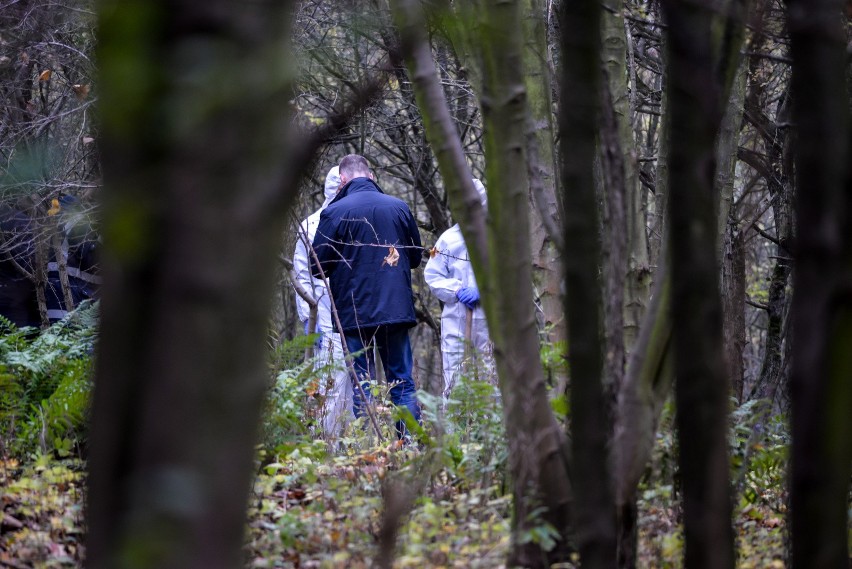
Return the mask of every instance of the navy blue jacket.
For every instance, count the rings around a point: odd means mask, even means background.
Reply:
[[[422,256],[421,239],[414,218],[404,201],[384,194],[372,180],[362,177],[348,182],[323,212],[313,241],[313,245],[323,271],[330,281],[330,287],[344,332],[350,332],[360,328],[391,324],[404,324],[413,326],[416,322],[411,284],[411,270],[419,266]],[[389,256],[391,245],[400,255],[394,267],[384,259]],[[312,258],[311,271],[317,277],[321,272]]]

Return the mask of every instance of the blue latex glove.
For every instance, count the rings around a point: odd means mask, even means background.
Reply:
[[[457,291],[456,296],[460,302],[461,302],[468,308],[472,310],[479,304],[480,299],[479,290],[475,287],[462,287]]]

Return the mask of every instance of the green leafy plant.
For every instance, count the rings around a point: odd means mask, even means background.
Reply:
[[[43,454],[53,452],[65,456],[86,443],[86,417],[91,389],[91,360],[97,329],[97,304],[86,302],[68,316],[40,333],[32,328],[18,328],[7,320],[0,318],[0,383],[4,387],[0,396],[0,432],[4,454],[24,456],[37,451]]]
[[[339,369],[338,365],[328,362],[324,354],[319,354],[308,360],[304,360],[305,349],[316,341],[317,335],[298,336],[292,340],[281,343],[272,353],[272,379],[265,410],[262,428],[262,443],[273,458],[275,454],[286,453],[297,446],[301,440],[309,435],[321,436],[321,416],[325,413],[324,382],[328,382]]]

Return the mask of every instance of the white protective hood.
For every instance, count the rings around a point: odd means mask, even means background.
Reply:
[[[334,166],[329,171],[325,179],[324,192],[325,199],[320,209],[323,209],[329,205],[336,195],[341,181],[339,174],[339,170],[338,166]]]

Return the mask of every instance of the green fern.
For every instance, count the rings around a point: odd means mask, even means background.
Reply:
[[[67,453],[71,447],[82,444],[85,440],[86,414],[90,392],[91,358],[97,330],[97,304],[86,303],[61,321],[40,333],[31,328],[19,328],[0,316],[0,434],[3,453],[23,456],[35,451]]]

